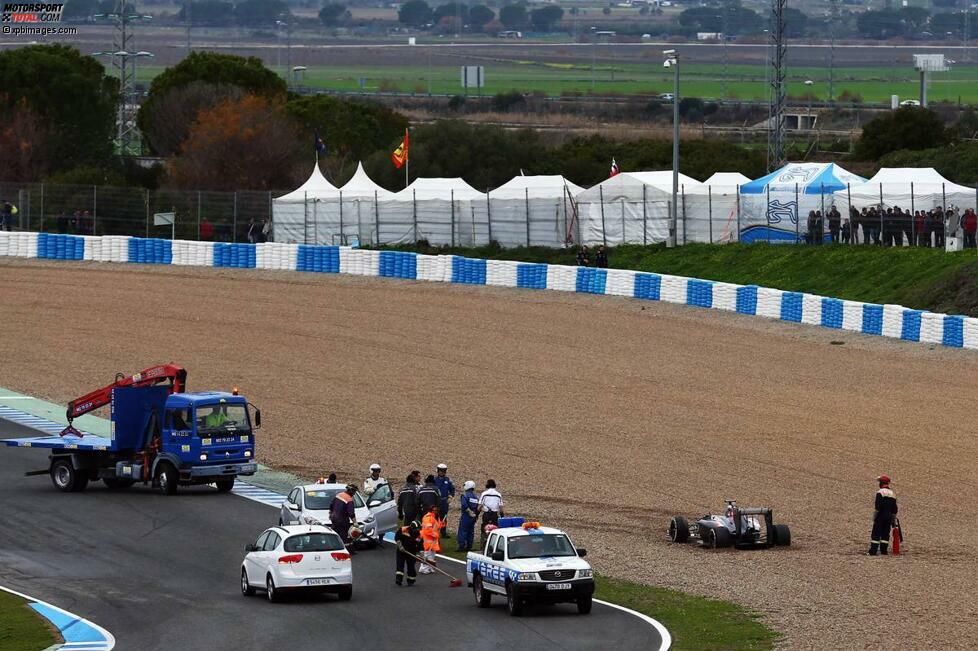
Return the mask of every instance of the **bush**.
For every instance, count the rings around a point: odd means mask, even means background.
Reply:
[[[876,160],[889,153],[901,150],[920,150],[937,147],[947,144],[951,141],[951,135],[937,115],[932,110],[916,107],[904,107],[876,118],[865,125],[860,139],[857,145],[857,155],[864,160]]]
[[[526,99],[524,95],[517,91],[513,91],[505,93],[499,93],[494,96],[492,100],[492,106],[495,111],[506,112],[524,109],[526,106]]]

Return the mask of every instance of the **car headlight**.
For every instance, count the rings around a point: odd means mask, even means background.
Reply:
[[[244,453],[244,457],[249,458],[250,458],[252,454],[251,450],[245,450]]]
[[[578,575],[577,573],[578,578],[593,578],[593,570],[589,569],[584,570],[578,570]]]
[[[363,524],[371,524],[375,521],[375,517],[374,515],[370,515],[363,520]]]
[[[537,573],[520,573],[518,576],[518,581],[537,581]]]
[[[208,459],[208,455],[206,453],[202,453],[199,458],[201,462],[202,461],[206,461]]]

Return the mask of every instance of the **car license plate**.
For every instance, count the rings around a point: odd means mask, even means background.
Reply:
[[[325,578],[315,578],[313,579],[307,579],[307,585],[327,585],[331,583],[331,579]]]
[[[573,586],[569,583],[552,583],[547,585],[547,590],[570,590]]]

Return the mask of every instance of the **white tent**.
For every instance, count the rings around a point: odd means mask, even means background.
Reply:
[[[685,226],[685,241],[691,241],[717,243],[728,243],[739,239],[739,190],[743,184],[750,183],[750,179],[742,174],[717,172],[700,185],[685,189],[680,204],[680,216],[678,242],[683,242],[683,226]]]
[[[315,215],[317,202],[339,198],[339,190],[324,177],[317,164],[308,179],[295,190],[273,200],[273,223],[275,240],[279,242],[297,242],[302,243],[315,240],[317,236]]]
[[[569,194],[574,197],[585,189],[559,175],[537,175],[529,176],[519,175],[490,192],[490,198],[518,199],[527,196],[531,199],[542,198],[550,199],[563,197]]]
[[[487,195],[477,190],[460,178],[418,178],[406,188],[379,200],[377,225],[380,241],[391,243],[411,242],[417,239],[427,240],[430,244],[469,246],[489,241],[487,216],[488,212]]]
[[[938,206],[955,206],[961,209],[976,207],[976,189],[956,184],[946,179],[933,168],[881,168],[879,172],[863,184],[853,184],[848,188],[836,191],[834,201],[840,211],[845,215],[850,204],[858,209],[881,205],[885,208],[896,207],[911,211],[932,209]]]
[[[358,166],[356,171],[349,181],[340,188],[344,200],[349,199],[370,199],[387,197],[393,194],[393,193],[374,182],[367,174],[362,166],[362,162],[358,162]]]
[[[555,247],[564,246],[568,239],[568,224],[574,223],[575,207],[573,198],[585,190],[560,175],[541,175],[527,176],[519,175],[489,193],[489,212],[493,220],[493,238],[503,246],[522,246],[529,245]]]
[[[590,245],[634,243],[649,244],[663,242],[668,238],[669,208],[672,198],[672,171],[653,171],[649,172],[626,172],[618,174],[577,195],[576,200],[578,206],[579,224],[575,234],[577,242]],[[688,191],[701,185],[699,181],[679,173],[679,192]],[[682,242],[682,234],[680,230],[678,239]]]
[[[449,201],[453,196],[457,200],[486,200],[486,195],[480,192],[459,177],[451,178],[439,178],[418,178],[404,189],[388,197],[394,201],[420,201],[434,199]]]
[[[721,186],[723,187],[738,186],[751,182],[750,178],[738,172],[716,172],[702,184],[708,186]]]

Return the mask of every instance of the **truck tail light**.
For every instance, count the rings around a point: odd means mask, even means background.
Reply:
[[[351,556],[348,552],[332,552],[331,555],[334,560],[339,561],[346,561],[350,560]]]
[[[289,555],[282,556],[278,559],[278,563],[283,564],[290,564],[302,562],[303,554],[291,554]]]

